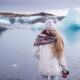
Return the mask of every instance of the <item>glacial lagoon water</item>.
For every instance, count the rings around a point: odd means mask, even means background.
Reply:
[[[39,32],[38,31],[34,31],[32,30],[27,26],[29,28],[23,29],[9,29],[1,33],[0,34],[0,80],[40,80],[40,77],[37,66],[37,60],[38,59],[34,58],[33,53],[33,43],[36,36]],[[67,79],[64,80],[80,80],[80,74],[79,76],[80,72],[80,29],[75,29],[73,30],[69,29],[65,29],[63,30],[59,30],[59,31],[61,34],[64,40],[65,44],[65,53],[68,66],[69,70],[70,70],[70,74]]]

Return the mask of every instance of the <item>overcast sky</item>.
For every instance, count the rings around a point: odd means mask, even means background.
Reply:
[[[7,12],[5,11],[10,12],[38,12],[50,10],[59,9],[64,9],[71,8],[80,7],[80,0],[0,0],[0,12],[4,12],[2,11]]]

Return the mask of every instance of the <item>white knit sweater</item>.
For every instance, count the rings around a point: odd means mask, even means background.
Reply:
[[[66,61],[65,60],[65,56],[63,56],[60,58],[53,57],[53,54],[51,49],[51,45],[49,44],[44,44],[46,45],[35,46],[34,49],[34,56],[38,59],[39,63],[38,61],[38,67],[41,74],[41,75],[48,76],[54,76],[59,74],[60,70],[60,65],[62,68],[62,69],[66,70],[67,68]]]

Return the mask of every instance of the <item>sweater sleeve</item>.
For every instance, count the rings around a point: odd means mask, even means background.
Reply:
[[[67,70],[67,66],[64,54],[63,56],[59,58],[59,63],[63,70]]]
[[[39,56],[40,48],[39,46],[34,46],[34,51],[33,49],[34,53],[34,58],[35,56],[38,60],[39,58],[40,54]]]

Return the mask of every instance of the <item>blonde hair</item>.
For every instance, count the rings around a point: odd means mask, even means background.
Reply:
[[[64,53],[64,43],[61,37],[57,31],[55,30],[48,30],[47,32],[54,34],[53,33],[56,35],[57,39],[57,41],[56,41],[52,43],[51,42],[51,47],[53,54],[54,57],[58,57],[58,58],[62,56]]]

